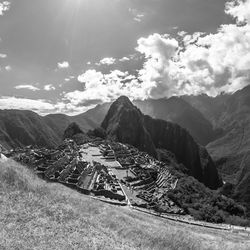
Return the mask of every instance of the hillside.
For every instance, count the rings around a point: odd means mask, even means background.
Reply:
[[[42,117],[35,113],[31,111],[9,110],[0,110],[0,142],[4,147],[8,148],[17,147],[21,147],[24,145],[36,145],[49,147],[53,147],[57,145],[61,140],[52,128],[45,123]]]
[[[34,145],[50,147],[54,147],[59,145],[62,141],[65,129],[73,122],[77,123],[82,131],[86,132],[91,129],[96,128],[100,124],[104,117],[108,109],[110,104],[102,104],[104,105],[99,105],[95,108],[79,115],[73,116],[69,116],[62,114],[52,114],[45,116],[41,116],[32,111],[18,110],[0,110],[0,143],[7,148],[13,148],[30,145]]]
[[[208,144],[207,149],[212,156],[216,161],[219,170],[225,181],[233,184],[233,188],[230,192],[233,198],[241,202],[246,207],[250,208],[250,199],[249,195],[250,191],[249,182],[250,170],[249,166],[250,162],[249,153],[250,155],[250,85],[232,94],[223,94],[213,98],[205,95],[197,96],[189,96],[182,97],[187,101],[202,112],[204,116],[214,124],[214,127],[223,128],[224,134],[222,137]]]
[[[172,97],[168,99],[159,99],[155,100],[151,99],[143,101],[135,101],[134,103],[143,113],[152,117],[153,118],[168,121],[175,123],[188,130],[195,140],[202,145],[206,145],[207,144],[215,139],[217,135],[213,128],[212,124],[203,116],[201,112],[182,99],[177,97]]]
[[[91,129],[96,128],[100,124],[99,117],[100,115],[100,117],[104,116],[100,114],[97,106],[95,109],[86,112],[76,116],[69,116],[62,114],[51,114],[44,117],[43,118],[47,125],[51,127],[54,132],[61,138],[62,138],[65,130],[72,122],[74,122],[78,124],[82,131],[86,132]]]
[[[71,116],[73,117],[62,114],[53,114],[45,116],[44,117],[37,114],[35,112],[22,110],[0,110],[0,143],[5,147],[9,149],[19,147],[30,145],[35,145],[49,147],[54,147],[59,145],[62,141],[65,129],[73,122],[77,122],[80,128],[85,132],[98,126],[98,125],[85,115]]]
[[[189,171],[189,174],[193,176],[201,182],[211,188],[218,188],[221,184],[215,165],[205,149],[204,149],[197,144],[189,133],[178,125],[161,120],[157,120],[147,116],[143,115],[139,109],[133,105],[127,97],[120,97],[112,104],[101,126],[106,130],[108,137],[123,143],[128,143],[153,156],[157,157],[157,149],[165,149],[171,152],[175,155],[178,162],[184,164]]]
[[[37,248],[42,249],[135,249],[236,249],[249,249],[250,245],[249,239],[239,235],[228,232],[218,231],[211,229],[196,227],[164,220],[124,208],[112,206],[90,198],[59,184],[53,184],[47,183],[35,176],[26,168],[12,161],[4,162],[0,162],[0,198],[2,202],[0,204],[0,246],[4,249],[33,249]]]
[[[222,128],[224,131],[223,136],[216,140],[210,143],[207,147],[210,153],[216,158],[243,153],[250,150],[250,85],[243,89],[236,92],[232,94],[222,94],[215,97],[210,97],[206,95],[194,96],[187,96],[181,97],[184,99],[197,109],[212,123],[215,128]]]
[[[184,99],[200,111],[207,119],[211,121],[216,128],[223,128],[224,131],[223,136],[212,142],[207,145],[208,152],[210,152],[214,159],[228,158],[228,161],[221,161],[229,165],[236,165],[230,163],[232,162],[240,162],[246,153],[250,151],[250,85],[232,94],[223,94],[213,98],[206,95],[194,96],[187,96],[181,97]],[[223,166],[224,170],[227,167]],[[241,165],[237,163],[238,167]]]

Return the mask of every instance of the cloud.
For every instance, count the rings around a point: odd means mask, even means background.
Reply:
[[[141,22],[143,17],[144,17],[144,14],[138,14],[134,17],[134,21],[139,22]]]
[[[136,50],[145,55],[146,58],[149,59],[153,58],[154,59],[161,59],[164,57],[168,59],[172,59],[170,58],[175,54],[176,50],[178,47],[178,43],[175,39],[171,39],[167,36],[162,36],[158,34],[154,33],[156,34],[151,35],[147,38],[140,38],[138,41],[138,46]]]
[[[103,74],[100,72],[95,71],[97,70],[89,70],[87,71],[81,75],[79,75],[77,79],[78,79],[79,82],[87,84],[84,86],[87,88],[92,85],[94,86],[96,83],[97,81],[97,83],[101,82],[102,84],[103,78]]]
[[[0,97],[0,109],[17,109],[28,110],[39,111],[39,113],[46,113],[54,110],[54,106],[44,100],[36,100],[24,98],[11,97],[7,96],[2,96],[4,97]]]
[[[131,59],[127,57],[122,57],[124,58],[120,58],[119,61],[122,62],[129,61]]]
[[[3,58],[7,58],[7,55],[5,54],[1,54],[0,52],[0,58],[5,59]]]
[[[114,100],[122,95],[126,95],[132,99],[141,96],[139,82],[131,75],[127,72],[123,72],[119,70],[114,70],[107,74],[103,74],[102,72],[94,70],[89,70],[84,73],[78,77],[78,81],[84,84],[84,91],[76,91],[65,93],[64,97],[65,101],[69,102],[75,106],[87,106],[105,102],[109,102]]]
[[[87,108],[99,103],[110,102],[122,95],[127,95],[131,100],[138,99],[156,98],[169,97],[174,95],[195,94],[206,93],[213,96],[218,94],[223,91],[228,92],[233,92],[249,84],[250,76],[250,26],[246,10],[250,1],[245,2],[239,1],[226,5],[226,12],[235,18],[235,24],[221,25],[215,34],[207,34],[199,32],[189,34],[184,31],[178,33],[176,37],[173,37],[168,34],[154,34],[138,39],[136,50],[140,55],[144,57],[144,62],[142,68],[138,70],[137,75],[133,75],[119,70],[113,70],[105,74],[100,71],[92,70],[88,70],[77,77],[78,81],[83,84],[83,91],[78,90],[66,93],[63,93],[63,101],[78,110],[82,107]],[[115,58],[105,58],[98,64],[105,64],[109,65],[115,63]],[[125,57],[118,60],[125,61],[132,59],[132,57]]]
[[[22,84],[24,85],[19,85],[15,86],[15,89],[25,89],[33,91],[37,91],[40,90],[40,89],[32,85],[26,84]]]
[[[53,103],[46,100],[40,99],[35,99],[37,100],[27,98],[23,98],[10,96],[4,96],[0,97],[0,109],[12,109],[27,110],[31,110],[40,114],[41,115],[45,115],[53,113],[64,113],[72,115],[87,111],[87,108],[81,107],[76,107],[70,103],[59,102]]]
[[[230,15],[236,18],[237,22],[240,23],[245,22],[249,24],[250,20],[250,1],[246,0],[246,1],[239,0],[236,0],[228,2],[227,1],[226,8],[225,12]]]
[[[106,57],[108,58],[102,58],[104,59],[100,60],[99,65],[101,64],[104,65],[111,65],[115,63],[116,61],[116,59],[111,57]]]
[[[75,79],[75,76],[69,76],[65,78],[64,81],[68,82],[72,80],[73,79]]]
[[[4,12],[8,11],[10,8],[10,2],[8,1],[3,1],[1,2],[0,3],[0,16],[4,14]]]
[[[64,69],[69,68],[70,64],[69,66],[69,62],[65,61],[61,62],[60,61],[57,65],[59,69]]]
[[[51,91],[56,89],[52,84],[48,84],[44,86],[44,90],[47,91]]]
[[[147,98],[153,98],[168,97],[173,95],[194,94],[206,93],[213,96],[218,94],[223,91],[226,92],[233,92],[249,84],[250,76],[250,0],[245,1],[235,1],[227,3],[225,12],[235,18],[236,24],[221,25],[216,33],[212,34],[206,34],[198,32],[191,34],[179,33],[178,41],[169,35],[154,34],[138,40],[138,44],[137,51],[144,55],[145,61],[143,67],[139,72],[139,78],[142,82],[141,86]]]
[[[132,14],[133,18],[133,20],[137,22],[141,22],[145,15],[145,13],[141,12],[138,10],[134,8],[129,8],[129,12]]]
[[[12,67],[10,65],[6,65],[8,66],[5,66],[5,70],[8,71],[8,72],[12,70]]]
[[[123,72],[118,70],[114,70],[107,74],[94,70],[89,70],[78,76],[78,80],[84,84],[84,91],[77,91],[65,93],[64,98],[74,106],[86,106],[104,102],[112,101],[121,95],[126,95],[132,99],[140,99],[169,97],[174,95],[195,94],[205,93],[209,95],[214,96],[222,92],[233,92],[249,84],[250,78],[250,21],[248,15],[248,11],[250,0],[245,2],[237,1],[226,5],[225,12],[235,18],[235,24],[222,25],[218,28],[217,32],[213,34],[207,34],[199,32],[188,34],[184,31],[178,33],[176,38],[166,34],[154,34],[138,39],[137,44],[136,51],[143,55],[144,61],[142,68],[138,70],[138,75],[131,75],[127,72]]]
[[[179,31],[178,34],[179,36],[183,37],[188,34],[187,33],[186,31]]]
[[[154,34],[138,39],[136,48],[137,54],[119,59],[116,61],[126,61],[138,58],[143,57],[143,66],[137,71],[136,75],[132,75],[127,71],[113,70],[108,73],[104,73],[93,69],[86,71],[76,78],[82,85],[83,91],[78,90],[69,92],[62,92],[62,101],[57,103],[52,104],[43,100],[38,100],[40,104],[29,101],[34,106],[32,110],[36,109],[43,113],[50,112],[79,113],[100,103],[113,101],[121,95],[127,95],[131,100],[140,99],[169,97],[173,95],[195,94],[206,93],[213,96],[218,94],[223,91],[228,92],[233,92],[249,84],[250,76],[250,22],[248,12],[250,0],[246,1],[235,1],[226,4],[225,12],[230,15],[235,19],[235,23],[220,26],[216,32],[212,34],[207,34],[199,32],[189,34],[184,31],[180,32],[174,37],[168,34]],[[111,57],[101,59],[98,65],[111,65],[115,63],[116,59]],[[70,67],[62,61],[61,66]],[[24,102],[19,99],[15,102]]]
[[[141,70],[139,70],[139,78],[141,81],[141,87],[145,96],[143,97],[146,98],[151,97],[155,98],[159,98],[170,94],[172,95],[176,93],[176,88],[177,82],[172,76],[171,71],[176,67],[173,59],[176,57],[178,50],[179,46],[178,41],[167,36],[163,36],[158,34],[153,34],[146,38],[140,38],[138,41],[138,47],[136,48],[140,53],[144,54],[146,60]]]

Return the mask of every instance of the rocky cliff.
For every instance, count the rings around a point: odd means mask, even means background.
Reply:
[[[130,144],[156,157],[157,156],[157,152],[151,137],[144,125],[144,118],[140,110],[135,107],[130,101],[127,97],[123,96],[113,103],[110,108],[104,120],[101,125],[102,128],[105,129],[108,136],[110,138],[121,142]]]

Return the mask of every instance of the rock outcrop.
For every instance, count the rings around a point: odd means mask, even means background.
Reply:
[[[105,129],[108,136],[110,138],[117,141],[130,144],[138,148],[142,151],[144,151],[155,157],[157,156],[157,152],[151,137],[144,125],[144,118],[140,110],[135,107],[130,101],[127,97],[123,96],[116,100],[111,106],[104,120],[100,126]]]
[[[79,124],[77,124],[74,122],[70,124],[67,128],[64,133],[64,139],[72,139],[75,135],[79,134],[83,134],[83,132],[78,125]]]
[[[111,139],[130,144],[154,156],[157,156],[157,148],[165,149],[174,153],[178,162],[184,164],[189,170],[189,174],[193,176],[208,187],[215,189],[222,184],[215,166],[211,158],[205,149],[198,145],[187,131],[176,124],[175,124],[161,120],[154,119],[149,116],[143,115],[139,109],[133,105],[127,97],[123,96],[115,101],[111,106],[101,126],[105,129],[108,136]]]

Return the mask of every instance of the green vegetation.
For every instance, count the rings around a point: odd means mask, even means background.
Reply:
[[[250,249],[250,241],[243,236],[238,235],[228,232],[218,231],[176,223],[171,221],[163,220],[121,207],[117,207],[103,203],[80,194],[60,184],[47,183],[36,176],[28,169],[12,161],[0,163],[0,249],[120,249],[237,249]]]
[[[225,223],[244,226],[250,226],[250,221],[245,218],[245,208],[237,203],[233,200],[221,194],[217,191],[213,191],[207,188],[201,183],[192,177],[184,175],[180,178],[176,189],[168,191],[168,196],[174,201],[188,213],[192,215],[195,219],[215,223]]]

